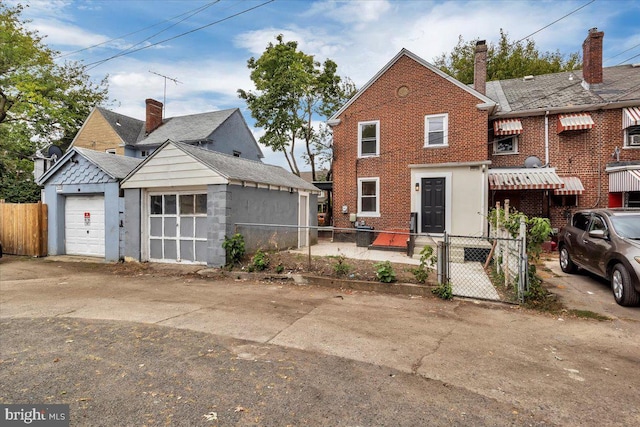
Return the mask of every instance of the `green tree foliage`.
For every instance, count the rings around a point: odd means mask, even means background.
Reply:
[[[0,197],[10,202],[26,202],[39,200],[39,189],[33,181],[33,164],[30,158],[39,149],[53,143],[60,145],[64,148],[68,146],[93,107],[107,100],[107,78],[97,84],[92,82],[81,64],[70,62],[59,63],[54,60],[57,53],[44,44],[42,36],[25,28],[25,21],[21,20],[22,6],[11,8],[0,3],[0,181]]]
[[[313,119],[331,116],[355,91],[355,87],[348,79],[344,80],[337,74],[337,64],[329,58],[322,64],[314,60],[313,56],[298,50],[298,43],[294,41],[284,42],[282,35],[277,35],[277,44],[269,43],[266,49],[258,59],[250,58],[248,64],[256,90],[252,91],[238,90],[239,97],[245,100],[258,126],[265,128],[265,133],[259,141],[274,150],[283,152],[292,172],[299,175],[300,171],[294,154],[297,142],[304,144],[306,160],[311,167],[314,181],[317,158],[327,144],[326,135],[313,128]]]
[[[500,38],[497,44],[489,43],[487,53],[487,81],[521,78],[527,75],[538,75],[572,70],[580,68],[581,63],[579,53],[575,52],[565,56],[558,51],[554,52],[540,52],[535,45],[535,41],[528,39],[516,42],[510,41],[507,33],[500,29]],[[463,83],[470,84],[474,82],[474,62],[476,40],[466,42],[460,35],[458,43],[450,53],[444,53],[434,60],[434,65]]]

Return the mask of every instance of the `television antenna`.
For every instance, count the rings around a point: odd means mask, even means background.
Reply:
[[[149,72],[156,75],[164,78],[164,83],[163,104],[163,119],[165,116],[166,102],[166,98],[167,80],[169,80],[173,81],[176,85],[178,84],[183,84],[175,78],[170,77],[153,71],[149,70]]]

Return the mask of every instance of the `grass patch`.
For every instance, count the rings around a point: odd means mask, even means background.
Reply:
[[[570,309],[567,313],[579,318],[593,319],[599,321],[608,321],[613,320],[608,317],[588,310],[584,310]]]

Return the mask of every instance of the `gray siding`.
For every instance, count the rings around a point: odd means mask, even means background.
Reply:
[[[232,155],[234,150],[241,153],[240,157],[246,159],[257,161],[261,161],[259,148],[251,132],[248,128],[240,112],[236,111],[222,124],[214,131],[210,137],[212,141],[201,146],[206,149]]]

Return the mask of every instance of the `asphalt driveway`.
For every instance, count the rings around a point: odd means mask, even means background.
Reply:
[[[38,259],[8,257],[0,262],[0,396],[2,402],[69,403],[79,425],[532,425],[640,425],[636,390],[640,389],[640,323],[624,316],[605,322],[534,313],[517,307],[456,300],[449,302],[429,298],[340,291],[282,283],[203,279],[191,273],[195,269],[166,266],[66,263]]]

